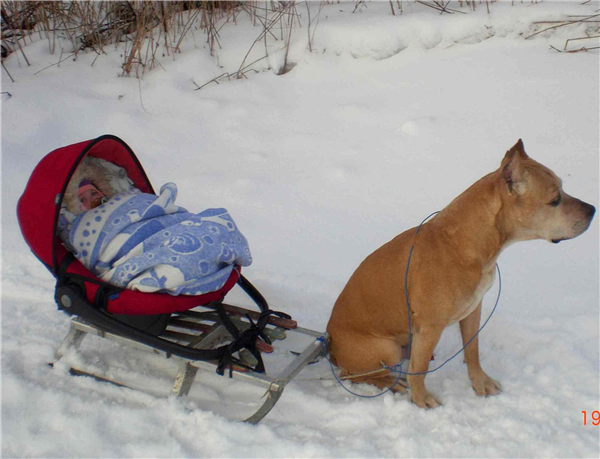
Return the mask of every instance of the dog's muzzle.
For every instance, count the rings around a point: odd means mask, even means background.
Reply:
[[[552,243],[557,244],[562,241],[571,239],[580,235],[588,229],[592,221],[596,211],[596,208],[592,205],[580,201],[582,206],[583,206],[585,217],[584,219],[576,222],[573,226],[574,237],[559,238],[550,240]]]

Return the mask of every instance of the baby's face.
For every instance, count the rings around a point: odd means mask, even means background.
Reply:
[[[82,211],[86,211],[97,207],[106,201],[105,197],[100,191],[95,188],[91,188],[93,189],[88,189],[79,194],[80,207]]]

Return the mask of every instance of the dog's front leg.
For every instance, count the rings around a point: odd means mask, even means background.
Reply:
[[[480,365],[478,343],[478,336],[477,335],[464,350],[468,370],[468,374],[473,388],[479,396],[495,395],[499,393],[501,388],[500,384],[485,373],[482,369]],[[464,319],[460,321],[460,326],[463,343],[464,346],[477,332],[479,328],[481,312],[481,301],[476,309]]]
[[[414,328],[413,335],[412,346],[409,367],[409,373],[407,380],[411,389],[411,396],[413,403],[424,409],[435,408],[441,405],[441,402],[425,388],[424,379],[434,350],[445,327],[433,326],[423,326]]]

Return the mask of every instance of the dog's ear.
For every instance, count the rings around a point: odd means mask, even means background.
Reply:
[[[524,144],[522,140],[523,139],[519,139],[515,145],[508,150],[503,160],[502,165],[505,166],[515,155],[519,155],[523,159],[529,158],[525,151]]]
[[[501,164],[502,172],[502,176],[507,185],[510,194],[516,193],[516,194],[521,195],[526,191],[526,172],[523,163],[523,161],[529,158],[525,152],[523,143],[520,138],[517,143],[507,152]]]

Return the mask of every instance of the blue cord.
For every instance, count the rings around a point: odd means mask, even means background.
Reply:
[[[346,391],[355,396],[362,398],[375,398],[383,395],[391,390],[398,382],[403,374],[408,375],[423,375],[437,371],[463,351],[479,334],[488,323],[497,308],[501,295],[502,287],[500,267],[496,262],[496,267],[498,274],[498,280],[499,284],[498,295],[494,306],[489,316],[473,337],[457,352],[436,368],[425,372],[411,373],[402,371],[401,367],[406,360],[406,357],[409,353],[412,343],[411,312],[408,294],[408,273],[414,247],[414,241],[410,248],[405,275],[405,296],[408,312],[408,321],[409,339],[407,347],[401,362],[390,367],[383,365],[382,368],[398,374],[396,380],[389,387],[379,394],[373,395],[363,395],[353,392],[343,385],[343,383],[335,372],[334,366],[329,357],[326,340],[322,336],[317,339],[322,342],[324,354],[330,365],[332,373],[337,381],[342,387]],[[424,223],[435,214],[440,212],[436,211],[424,219],[418,227],[415,233],[415,239]]]

